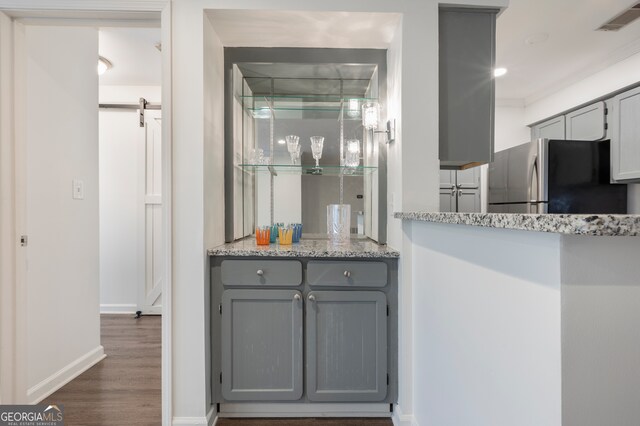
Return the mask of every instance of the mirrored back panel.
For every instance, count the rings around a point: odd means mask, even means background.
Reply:
[[[350,204],[352,236],[369,237],[381,243],[386,243],[386,154],[385,140],[364,124],[365,105],[380,105],[383,117],[386,91],[386,50],[318,49],[293,49],[225,48],[225,164],[226,240],[231,241],[254,234],[255,227],[284,223],[303,223],[303,237],[327,235],[327,206],[331,204]]]

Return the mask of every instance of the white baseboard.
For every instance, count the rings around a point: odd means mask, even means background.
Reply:
[[[173,426],[209,426],[208,420],[206,416],[201,417],[174,417],[172,423]]]
[[[53,393],[105,358],[104,350],[103,346],[99,346],[80,357],[31,388],[27,392],[27,399],[29,404],[36,404]]]
[[[136,304],[100,304],[100,314],[135,314],[138,309]]]
[[[396,404],[394,407],[394,411],[391,418],[394,426],[419,426],[414,416],[407,414],[403,414],[402,410],[399,405]]]
[[[221,403],[218,417],[225,418],[258,417],[364,417],[389,418],[391,414],[388,403]]]
[[[214,426],[217,422],[218,416],[217,418],[217,413],[215,410],[215,406],[211,406],[207,414],[207,425],[210,426]]]

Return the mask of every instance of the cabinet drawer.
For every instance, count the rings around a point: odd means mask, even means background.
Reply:
[[[224,285],[231,286],[297,286],[302,283],[302,266],[301,262],[294,260],[224,260],[221,264],[221,280]]]
[[[354,261],[350,262],[340,261],[309,261],[307,268],[307,275],[308,281],[311,286],[338,286],[361,287],[384,287],[387,283],[387,265],[383,262],[376,262]]]

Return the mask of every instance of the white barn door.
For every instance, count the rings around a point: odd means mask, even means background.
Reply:
[[[145,110],[144,128],[141,128],[140,158],[144,160],[144,166],[140,168],[139,181],[142,206],[139,229],[140,233],[139,239],[140,245],[139,251],[142,263],[139,292],[138,310],[143,314],[162,314],[162,289],[164,278],[164,266],[163,262],[164,240],[162,230],[162,189],[161,112],[157,110]]]

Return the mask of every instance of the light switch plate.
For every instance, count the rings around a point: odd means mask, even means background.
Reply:
[[[72,198],[76,200],[83,200],[84,198],[84,183],[82,180],[74,179],[73,182],[73,189]]]

